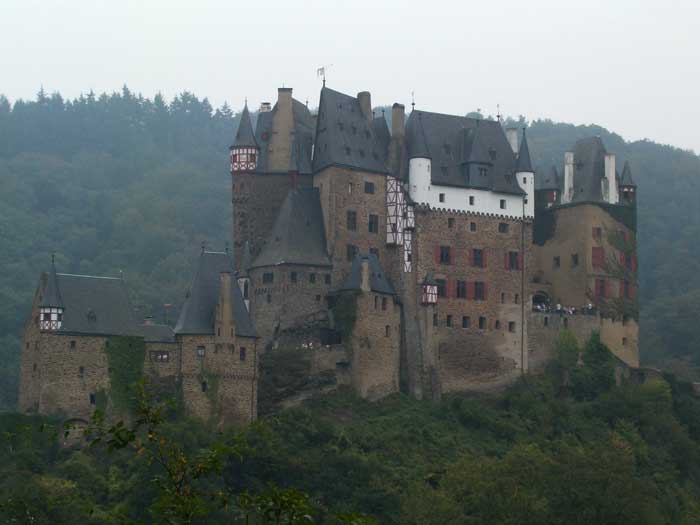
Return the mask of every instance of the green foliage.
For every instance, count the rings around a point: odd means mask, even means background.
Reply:
[[[578,342],[574,334],[569,330],[564,329],[560,333],[556,345],[556,354],[558,363],[565,371],[571,371],[577,364],[579,357],[580,350]]]
[[[360,292],[346,292],[336,296],[335,301],[331,309],[335,325],[335,329],[341,333],[343,339],[350,339],[355,325],[357,314],[357,299]]]
[[[145,355],[145,344],[143,338],[126,336],[113,336],[108,339],[105,349],[108,359],[110,386],[107,395],[108,401],[107,406],[111,406],[117,414],[132,413],[137,406],[138,400],[136,388],[143,375],[143,371]]]
[[[592,399],[605,392],[609,391],[615,384],[614,358],[611,352],[601,341],[598,333],[594,332],[584,348],[582,356],[584,366],[575,368],[571,374],[571,388],[575,397],[581,400]]]

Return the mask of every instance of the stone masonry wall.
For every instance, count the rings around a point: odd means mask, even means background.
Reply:
[[[275,267],[257,268],[251,271],[251,285],[252,289],[251,312],[260,339],[259,344],[262,351],[272,342],[276,334],[280,331],[304,324],[312,317],[326,314],[327,309],[325,297],[334,284],[331,268],[289,265]],[[273,282],[264,284],[262,276],[267,273],[273,273]],[[296,282],[292,282],[292,272],[296,272]]]
[[[400,307],[390,296],[368,292],[357,294],[356,305],[356,319],[351,338],[351,383],[356,392],[363,398],[375,400],[399,391],[399,379],[401,328],[400,324],[401,316]]]
[[[420,282],[429,273],[446,282],[446,296],[438,298],[436,307],[418,306],[424,310],[430,309],[432,320],[423,312],[424,323],[433,325],[423,330],[424,362],[424,379],[434,396],[447,392],[491,389],[507,384],[527,369],[527,353],[525,347],[527,336],[527,317],[524,313],[523,302],[529,307],[530,297],[523,297],[523,272],[519,269],[507,269],[505,260],[508,252],[525,253],[520,259],[526,275],[530,264],[531,224],[504,218],[422,208],[416,211],[416,234],[414,244],[414,270],[417,282],[415,288],[420,294]],[[457,297],[457,280],[468,283],[483,282],[486,286],[486,296],[484,300]],[[469,251],[476,248],[483,250],[486,256],[485,267],[476,267],[470,261]],[[451,262],[444,264],[438,261],[439,246],[449,246],[452,253]],[[507,232],[498,231],[501,223],[506,225]]]
[[[217,343],[217,338],[213,336],[182,336],[178,337],[181,347],[181,370],[183,399],[187,410],[190,415],[203,419],[214,417],[221,423],[248,423],[257,417],[257,352],[255,339],[238,337],[230,344]],[[198,347],[204,347],[204,356],[198,356]],[[240,351],[245,348],[244,356]]]

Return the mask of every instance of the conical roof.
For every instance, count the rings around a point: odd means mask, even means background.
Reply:
[[[255,137],[249,112],[248,108],[246,104],[243,110],[239,124],[232,147],[258,147]]]
[[[626,160],[625,162],[620,182],[620,186],[637,187],[633,180],[631,174],[631,170],[628,162]]]
[[[516,168],[516,172],[527,172],[534,173],[532,167],[529,149],[527,141],[525,128],[523,132],[522,140],[519,151],[518,155]]]
[[[538,191],[542,190],[553,191],[559,191],[559,178],[558,173],[556,167],[552,166],[548,174],[542,174],[538,173],[535,177],[535,190]]]
[[[50,271],[44,292],[42,302],[42,307],[64,308],[65,306],[60,292],[55,265],[55,257],[52,255],[51,271]]]

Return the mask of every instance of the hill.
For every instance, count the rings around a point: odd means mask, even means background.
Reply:
[[[55,250],[61,272],[113,275],[123,272],[132,293],[132,303],[142,316],[165,317],[164,304],[173,304],[167,315],[173,321],[190,280],[193,259],[202,243],[221,249],[229,238],[231,216],[227,150],[237,124],[237,116],[226,106],[215,110],[207,101],[185,92],[168,103],[160,95],[151,100],[132,93],[125,87],[121,93],[88,95],[67,102],[58,94],[39,93],[35,101],[18,101],[12,105],[2,96],[0,103],[0,293],[0,408],[9,409],[15,405],[19,338],[26,319],[39,272],[48,268],[51,252]],[[532,157],[539,170],[561,165],[562,154],[581,136],[599,135],[620,161],[629,159],[639,190],[639,227],[642,360],[647,363],[681,363],[681,371],[691,377],[697,364],[700,335],[692,324],[700,310],[700,272],[696,271],[700,248],[696,241],[700,227],[700,209],[694,204],[700,183],[700,158],[692,153],[647,141],[630,143],[598,126],[579,126],[536,120],[528,128]]]

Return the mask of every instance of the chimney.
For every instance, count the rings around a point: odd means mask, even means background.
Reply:
[[[516,128],[510,127],[506,129],[506,136],[509,143],[514,154],[517,155],[519,151],[518,134],[518,129]]]
[[[361,262],[361,282],[360,287],[362,291],[367,292],[371,291],[370,280],[370,274],[369,261],[368,257],[362,257]]]
[[[224,339],[232,339],[234,332],[234,322],[232,298],[232,274],[229,272],[220,272],[219,295],[219,300],[216,314],[215,329],[215,333],[216,337]]]
[[[573,198],[574,178],[574,152],[566,152],[565,155],[564,178],[564,184],[563,193],[561,197],[561,203],[564,204],[571,202]]]
[[[271,107],[271,103],[269,102],[262,102],[259,109],[259,113],[263,113],[270,112],[272,108]]]
[[[616,175],[616,159],[614,154],[606,154],[604,158],[604,165],[605,177],[607,180],[608,194],[606,199],[609,203],[614,204],[618,203],[618,191]]]
[[[272,122],[272,132],[268,146],[268,168],[272,171],[286,172],[289,168],[293,138],[294,125],[292,92],[292,88],[284,88],[278,88],[278,97],[276,110]]]
[[[357,99],[359,103],[361,110],[367,121],[371,122],[373,118],[372,114],[371,101],[371,95],[369,91],[362,91],[357,94]]]
[[[405,124],[405,109],[404,105],[398,103],[394,103],[392,107],[392,137],[396,138],[404,136]]]

